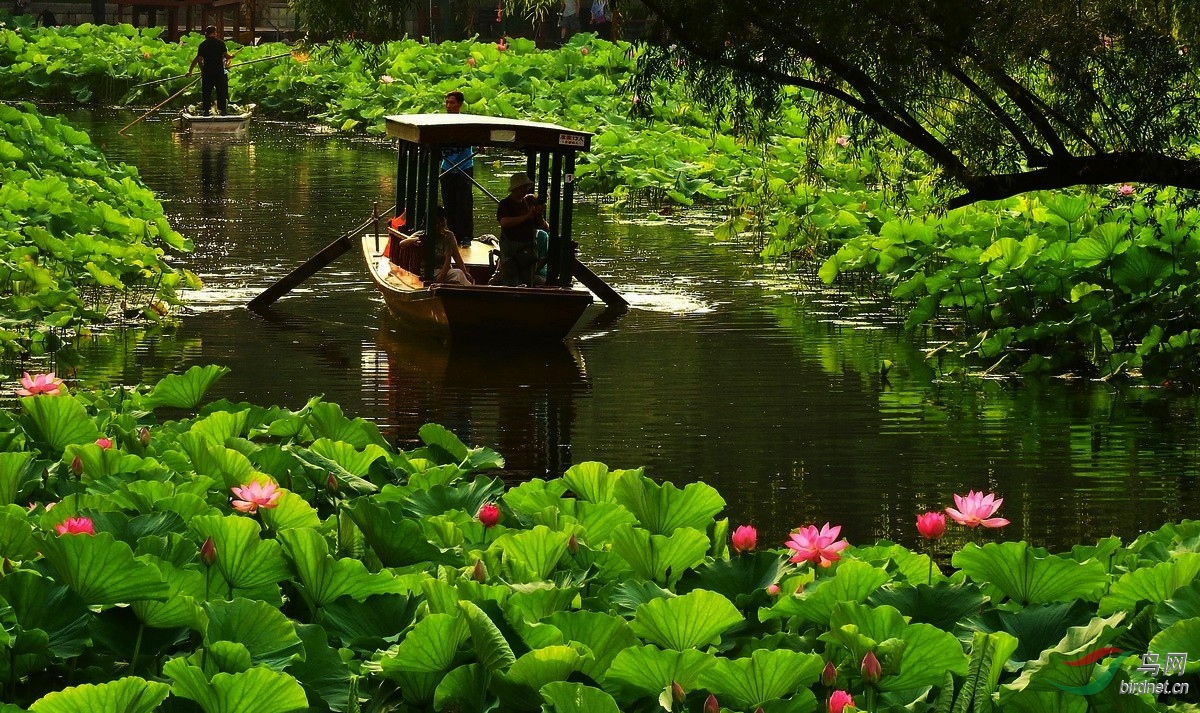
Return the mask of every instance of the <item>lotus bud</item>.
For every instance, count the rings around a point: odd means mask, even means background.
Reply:
[[[472,67],[476,66],[476,61],[474,57],[469,57],[467,60],[467,64]]]
[[[862,661],[860,669],[861,676],[865,684],[871,685],[877,682],[881,676],[881,667],[879,661],[872,651],[868,651]]]
[[[778,584],[770,584],[766,589],[767,594],[772,597],[777,596],[780,592],[780,588]]]
[[[582,56],[587,56],[589,53],[589,48],[585,46],[580,48],[580,52]]]
[[[837,678],[837,670],[832,661],[828,661],[825,665],[821,673],[820,680],[822,684],[827,687],[832,687],[836,684]]]
[[[568,541],[567,546],[568,552],[572,555],[576,554],[578,549],[578,543],[575,535],[571,534]]]
[[[477,516],[480,522],[486,528],[490,528],[496,525],[500,518],[500,511],[498,506],[493,503],[485,503],[479,510]]]
[[[720,713],[720,707],[715,695],[710,693],[710,694],[706,700],[703,709],[703,713]]]
[[[139,431],[138,436],[139,442],[142,447],[148,447],[150,443],[150,430],[146,427],[142,427]]]
[[[83,463],[80,457],[77,454],[73,459],[70,466],[72,473],[78,477],[82,475],[84,468]]]
[[[756,528],[750,525],[742,525],[735,530],[732,536],[732,544],[734,551],[740,553],[754,550],[756,547],[757,535]]]
[[[329,473],[326,480],[325,485],[326,490],[331,494],[337,494],[340,484],[334,473]]]
[[[2,566],[2,571],[5,575],[9,574],[13,572],[15,568],[12,562],[6,557],[4,556]]]
[[[204,541],[199,552],[201,561],[207,566],[211,567],[215,562],[217,557],[217,553],[214,542],[211,536]]]
[[[682,686],[676,681],[672,681],[671,688],[672,698],[675,704],[681,704],[684,702],[686,694]]]
[[[764,709],[760,706],[756,708],[755,713],[765,713]]]
[[[484,583],[487,579],[487,570],[482,560],[477,560],[474,566],[472,576],[473,580],[479,583]]]

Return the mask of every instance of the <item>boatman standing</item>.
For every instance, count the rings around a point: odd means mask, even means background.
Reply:
[[[460,245],[465,247],[470,245],[473,238],[473,150],[472,146],[446,145],[443,149],[443,157],[440,168],[442,197],[447,216],[449,229],[455,234]],[[461,92],[452,91],[445,96],[445,107],[448,114],[459,114],[466,97]]]
[[[205,39],[200,43],[196,56],[189,67],[187,76],[191,75],[197,63],[201,68],[202,96],[202,108],[204,114],[210,114],[214,88],[219,112],[223,116],[228,113],[228,71],[232,57],[227,51],[225,43],[218,35],[216,26],[205,27]]]

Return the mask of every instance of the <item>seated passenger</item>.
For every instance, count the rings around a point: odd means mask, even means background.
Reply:
[[[533,285],[533,275],[538,262],[536,230],[549,228],[544,218],[545,203],[533,195],[533,181],[523,171],[511,175],[509,183],[509,194],[499,202],[497,209],[497,219],[501,228],[500,239],[500,259],[498,281],[502,286]]]
[[[454,233],[448,228],[446,211],[443,206],[438,206],[435,241],[435,251],[440,256],[441,262],[432,282],[466,285],[474,284],[469,271],[462,257],[458,242]],[[415,236],[403,239],[399,244],[401,248],[415,244],[420,244],[424,236]]]

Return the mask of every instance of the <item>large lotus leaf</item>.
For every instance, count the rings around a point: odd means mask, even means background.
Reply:
[[[458,605],[465,615],[477,659],[490,671],[506,669],[517,660],[512,649],[498,627],[478,605],[470,601],[460,601]]]
[[[1160,281],[1169,277],[1174,273],[1174,267],[1171,259],[1157,250],[1134,246],[1118,258],[1112,272],[1112,278],[1115,284],[1129,293],[1136,294],[1150,291]]]
[[[1157,621],[1159,626],[1164,629],[1179,621],[1196,617],[1200,617],[1200,578],[1189,585],[1176,590],[1170,599],[1164,601],[1157,611]]]
[[[564,681],[555,681],[545,685],[539,691],[544,701],[551,706],[554,713],[620,713],[620,709],[614,699],[602,690],[584,684]]]
[[[1013,611],[990,608],[978,615],[965,620],[963,625],[969,629],[985,632],[1006,632],[1016,637],[1020,643],[1013,655],[1013,663],[1022,664],[1029,659],[1035,659],[1045,650],[1052,647],[1060,641],[1070,627],[1085,625],[1093,616],[1093,606],[1084,602],[1075,601],[1043,605],[1034,605]]]
[[[683,650],[702,647],[714,643],[728,628],[743,621],[743,616],[731,602],[722,595],[704,590],[696,590],[682,596],[651,601],[639,606],[631,623],[634,633],[646,641],[668,649]]]
[[[467,664],[456,668],[449,672],[438,684],[434,694],[434,711],[457,711],[461,713],[487,713],[494,707],[490,704],[489,687],[492,673],[481,664]]]
[[[618,653],[602,682],[602,688],[616,696],[623,704],[647,697],[656,697],[676,681],[686,691],[698,688],[700,675],[715,662],[715,655],[694,650],[675,651],[659,649],[653,645],[627,648]]]
[[[448,558],[424,535],[420,525],[416,520],[405,518],[395,519],[386,508],[359,497],[348,511],[351,517],[382,564],[389,567],[405,567],[413,564],[446,562]]]
[[[618,526],[625,524],[634,525],[638,521],[632,513],[622,506],[612,502],[593,503],[582,501],[576,501],[574,508],[574,516],[583,527],[585,531],[581,539],[590,546],[597,549],[610,541],[612,534]]]
[[[689,569],[703,562],[710,543],[705,532],[690,528],[681,528],[669,536],[652,534],[647,530],[629,525],[621,525],[614,529],[612,535],[612,551],[630,565],[637,577],[669,585],[676,581]]]
[[[32,490],[40,480],[40,469],[34,461],[32,452],[17,452],[0,452],[0,506],[16,503],[19,494],[23,494]]]
[[[1079,220],[1090,208],[1091,196],[1087,194],[1070,194],[1061,192],[1052,194],[1043,198],[1042,203],[1049,212],[1068,223],[1073,223]]]
[[[767,552],[754,552],[739,555],[727,560],[718,560],[702,565],[699,569],[686,573],[676,589],[681,593],[696,589],[704,589],[717,592],[734,602],[738,602],[740,597],[744,597],[778,582],[784,571],[787,560],[785,556]]]
[[[347,442],[359,450],[370,444],[375,444],[386,448],[387,443],[374,424],[361,418],[349,419],[344,416],[340,406],[336,404],[324,402],[311,403],[309,420],[308,424],[315,438],[327,438],[333,441]]]
[[[1024,542],[1006,542],[1002,543],[989,543],[982,547],[972,544],[967,545],[953,556],[952,563],[975,582],[994,585],[1008,597],[1023,605],[1042,604],[1077,599],[1097,601],[1109,579],[1103,564],[1097,561],[1078,562],[1068,557],[1051,555],[1039,548],[1033,548]]]
[[[565,532],[556,532],[545,526],[540,525],[530,530],[526,530],[505,534],[498,538],[492,546],[501,550],[504,567],[511,581],[520,582],[528,582],[545,580],[555,568],[566,552],[570,535]]]
[[[329,645],[325,631],[319,626],[311,624],[296,624],[295,628],[304,645],[304,655],[291,663],[286,671],[299,680],[306,690],[319,696],[322,701],[334,711],[347,711],[351,694],[351,673],[347,662],[343,660],[338,651]]]
[[[374,652],[396,642],[400,634],[411,624],[418,601],[407,595],[388,594],[371,596],[361,602],[345,597],[328,604],[318,612],[317,621],[332,635],[340,639],[341,646],[358,650]]]
[[[1176,661],[1186,660],[1186,673],[1192,674],[1200,669],[1200,618],[1194,618],[1176,622],[1154,636],[1150,643],[1149,651],[1159,655],[1159,664],[1165,666],[1168,662],[1168,656],[1173,655]],[[1181,674],[1176,668],[1176,675]]]
[[[59,659],[70,659],[80,655],[86,648],[89,636],[87,629],[88,623],[94,616],[83,602],[66,587],[28,569],[19,569],[0,579],[0,598],[6,601],[22,630],[26,632],[40,630],[46,633],[46,651]]]
[[[204,606],[208,621],[204,634],[205,646],[220,641],[236,642],[245,646],[256,664],[264,664],[275,670],[283,670],[303,649],[303,644],[296,633],[294,624],[277,608],[267,602],[238,598],[231,601],[207,602]]]
[[[474,516],[484,504],[497,499],[504,491],[504,484],[500,479],[479,476],[474,481],[447,486],[435,486],[426,491],[411,493],[405,504],[407,512],[418,517],[428,517],[442,514],[448,511],[459,510]]]
[[[131,608],[140,621],[149,627],[160,628],[186,627],[196,629],[200,627],[200,608],[196,601],[204,600],[204,574],[198,571],[181,569],[166,562],[156,562],[155,565],[167,581],[169,588],[167,598],[161,602],[143,600],[131,603]]]
[[[447,429],[437,424],[430,423],[422,426],[418,433],[422,441],[428,446],[430,451],[438,455],[441,463],[463,463],[467,458],[469,449],[460,439]]]
[[[1133,244],[1129,237],[1129,228],[1121,223],[1103,223],[1097,225],[1088,235],[1075,243],[1072,248],[1072,256],[1076,263],[1083,267],[1092,267],[1103,263],[1126,251]]]
[[[347,470],[336,460],[327,457],[313,450],[302,448],[289,447],[288,452],[298,461],[307,467],[309,473],[313,474],[320,482],[314,484],[323,489],[327,479],[330,475],[337,480],[341,490],[356,494],[368,494],[376,492],[378,488],[371,482]]]
[[[914,586],[921,584],[931,585],[935,582],[944,580],[945,576],[936,566],[932,566],[932,558],[927,554],[913,552],[900,544],[884,543],[854,549],[856,558],[884,568],[890,571],[898,569],[904,580]]]
[[[387,457],[387,451],[378,445],[371,443],[361,449],[357,449],[351,444],[322,438],[312,443],[309,447],[311,451],[336,462],[340,467],[356,476],[362,477],[367,475],[373,462],[378,459]]]
[[[503,499],[514,511],[529,515],[538,513],[548,508],[564,508],[563,495],[567,489],[566,483],[560,479],[553,480],[548,482],[538,477],[525,482],[518,486],[510,489],[504,494]]]
[[[511,619],[515,621],[522,620],[530,622],[539,621],[556,612],[570,609],[579,593],[581,587],[560,585],[550,582],[541,582],[536,584],[514,585],[511,594],[505,601],[505,608]],[[504,589],[496,588],[503,593]]]
[[[534,650],[522,656],[505,672],[493,671],[492,689],[499,697],[501,711],[535,711],[540,709],[536,692],[548,683],[566,680],[580,668],[583,657],[573,646],[557,645]]]
[[[717,658],[699,677],[700,684],[716,696],[724,704],[731,700],[733,709],[751,710],[772,700],[789,696],[816,683],[825,664],[824,660],[816,654],[796,652],[782,649],[771,651],[759,649],[752,652],[750,657],[737,659]]]
[[[198,435],[194,431],[180,435],[179,442],[191,460],[193,470],[198,474],[212,477],[226,489],[247,484],[253,480],[268,480],[267,476],[256,471],[248,458],[239,452],[221,445],[214,444],[204,436]]]
[[[205,713],[294,713],[308,709],[308,700],[303,688],[292,676],[263,667],[256,667],[237,674],[218,673],[209,681],[202,670],[181,658],[175,658],[163,665],[163,673],[174,681],[170,690],[176,695],[195,701]]]
[[[176,492],[176,485],[172,482],[149,480],[134,480],[122,484],[121,489],[112,493],[108,496],[114,503],[119,504],[122,508],[135,510],[141,513],[148,513],[154,511],[156,503],[165,498],[173,496]]]
[[[25,509],[17,505],[8,505],[0,510],[0,556],[11,561],[22,561],[33,558],[38,548],[33,536],[33,529],[29,522]]]
[[[426,673],[444,673],[450,669],[459,646],[470,636],[470,630],[463,616],[450,614],[430,614],[416,624],[399,644],[379,661],[384,675],[399,672]]]
[[[607,600],[615,607],[625,610],[631,613],[644,603],[662,598],[669,598],[676,595],[671,591],[663,588],[651,582],[631,580],[612,582],[604,587]]]
[[[279,532],[286,530],[300,528],[319,528],[322,524],[319,516],[315,509],[302,497],[291,491],[280,489],[281,495],[274,508],[260,508],[260,512],[264,523],[272,530]]]
[[[858,648],[863,638],[876,642],[898,639],[904,642],[891,657],[881,659],[884,675],[877,684],[880,690],[897,691],[939,684],[946,670],[962,675],[967,673],[968,660],[958,639],[952,634],[927,624],[907,624],[901,612],[889,606],[872,607],[854,602],[842,602],[835,607],[829,619],[830,632],[822,637],[840,641],[848,646],[854,659],[859,661],[867,652]]]
[[[247,517],[210,515],[194,518],[189,525],[198,533],[200,542],[211,536],[214,543],[216,558],[215,565],[232,589],[250,590],[273,584],[289,577],[290,573],[277,540],[261,540],[261,529],[257,522]]]
[[[1113,662],[1090,665],[1068,665],[1066,661],[1077,661],[1110,644],[1122,632],[1117,628],[1126,615],[1122,611],[1107,618],[1094,617],[1086,626],[1072,627],[1055,647],[1046,649],[1037,660],[1028,662],[1015,681],[1000,686],[999,707],[1007,711],[1007,703],[1025,691],[1061,692],[1066,689],[1086,686],[1093,680],[1093,670],[1100,667],[1100,675],[1096,680],[1106,677],[1110,680],[1115,675],[1117,667]],[[1120,658],[1134,653],[1126,651]]]
[[[990,633],[976,632],[973,637],[967,674],[956,692],[952,673],[946,671],[940,694],[938,709],[945,711],[956,710],[965,711],[972,705],[978,710],[993,710],[992,697],[1000,677],[1005,669],[1005,662],[1019,644],[1014,637],[1004,632]]]
[[[988,264],[988,272],[994,275],[1003,275],[1013,270],[1017,270],[1027,263],[1031,255],[1029,248],[1021,242],[1009,237],[1002,237],[991,244],[980,256],[980,262]]]
[[[124,542],[116,540],[110,533],[100,532],[92,536],[81,534],[38,537],[42,554],[55,570],[60,580],[77,593],[84,602],[93,605],[110,605],[142,599],[165,600],[170,588],[154,565],[135,559],[131,547]]]
[[[21,398],[22,414],[19,420],[33,445],[46,450],[52,457],[61,454],[67,446],[73,444],[94,443],[100,435],[94,421],[82,403],[70,395],[51,396],[37,395]]]
[[[553,627],[561,634],[563,642],[574,641],[584,645],[592,652],[594,659],[584,659],[580,670],[594,680],[602,680],[612,661],[622,650],[639,644],[637,637],[624,619],[607,613],[578,610],[574,611],[560,611],[546,618],[543,622]]]
[[[641,479],[643,469],[610,471],[606,465],[598,462],[584,462],[573,466],[565,473],[562,479],[567,485],[581,500],[591,503],[615,502],[615,487],[617,482],[626,477]]]
[[[1089,702],[1087,697],[1056,690],[1025,690],[1008,696],[1004,705],[1003,710],[1007,713],[1090,713]]]
[[[979,610],[984,598],[978,587],[970,583],[954,584],[942,579],[934,586],[919,584],[914,587],[898,587],[878,590],[868,598],[871,604],[893,606],[915,623],[919,622],[928,623],[950,632],[961,618]]]
[[[202,400],[212,385],[230,371],[229,367],[210,365],[201,367],[197,365],[190,368],[182,375],[168,375],[158,382],[153,388],[146,403],[150,408],[161,407],[188,409],[194,409]]]
[[[644,476],[638,477],[628,474],[617,481],[614,491],[616,501],[630,510],[644,527],[654,534],[669,535],[681,528],[690,528],[705,532],[715,516],[725,507],[725,501],[713,487],[703,482],[690,483],[681,490],[669,482],[659,484]]]
[[[778,602],[769,609],[760,610],[759,617],[763,621],[792,616],[798,616],[809,622],[820,624],[827,623],[834,608],[840,602],[863,602],[891,578],[885,570],[857,560],[846,560],[839,563],[832,577],[822,577],[808,585],[802,592],[792,596],[781,596]]]
[[[302,594],[311,605],[318,608],[343,596],[348,596],[360,601],[373,594],[404,593],[405,589],[388,570],[370,574],[361,560],[350,558],[336,559],[329,554],[328,543],[320,533],[310,527],[283,531],[277,534],[295,567]]]
[[[29,709],[32,713],[79,713],[83,711],[119,711],[123,713],[151,713],[170,694],[170,685],[131,676],[100,684],[85,684],[50,693],[33,703]]]
[[[1122,575],[1111,587],[1108,593],[1100,599],[1099,614],[1105,616],[1117,611],[1133,611],[1138,601],[1162,602],[1172,597],[1179,588],[1192,584],[1200,573],[1200,553],[1190,552],[1178,555],[1170,561],[1157,564],[1152,567],[1143,567]]]
[[[169,474],[168,469],[155,461],[142,458],[136,455],[124,453],[114,448],[102,448],[94,443],[66,446],[62,460],[64,468],[68,467],[75,457],[79,457],[82,468],[81,478],[86,483],[94,482],[111,475],[136,474],[148,480],[152,478],[166,478]]]

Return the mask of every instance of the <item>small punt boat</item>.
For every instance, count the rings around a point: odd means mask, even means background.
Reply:
[[[596,293],[618,295],[576,260],[572,238],[572,208],[576,152],[589,150],[591,133],[551,124],[463,114],[419,114],[387,117],[387,135],[399,140],[395,217],[388,219],[386,232],[377,227],[362,236],[362,248],[371,276],[390,310],[403,321],[417,327],[448,332],[455,339],[487,338],[499,343],[563,340],[594,299],[588,290],[572,288],[573,278],[593,280],[604,286]],[[462,253],[475,285],[432,283],[438,258],[430,248],[400,245],[403,239],[422,229],[429,235],[435,234],[435,216],[438,205],[439,173],[444,146],[502,147],[526,154],[526,173],[532,180],[538,195],[546,199],[546,217],[550,234],[546,285],[510,287],[487,284],[496,267],[494,246],[476,240]]]
[[[194,134],[215,135],[238,135],[243,134],[247,131],[255,105],[251,104],[244,107],[230,107],[238,113],[223,115],[208,115],[191,106],[185,108],[181,113],[177,121],[177,127],[182,131],[189,131]]]

